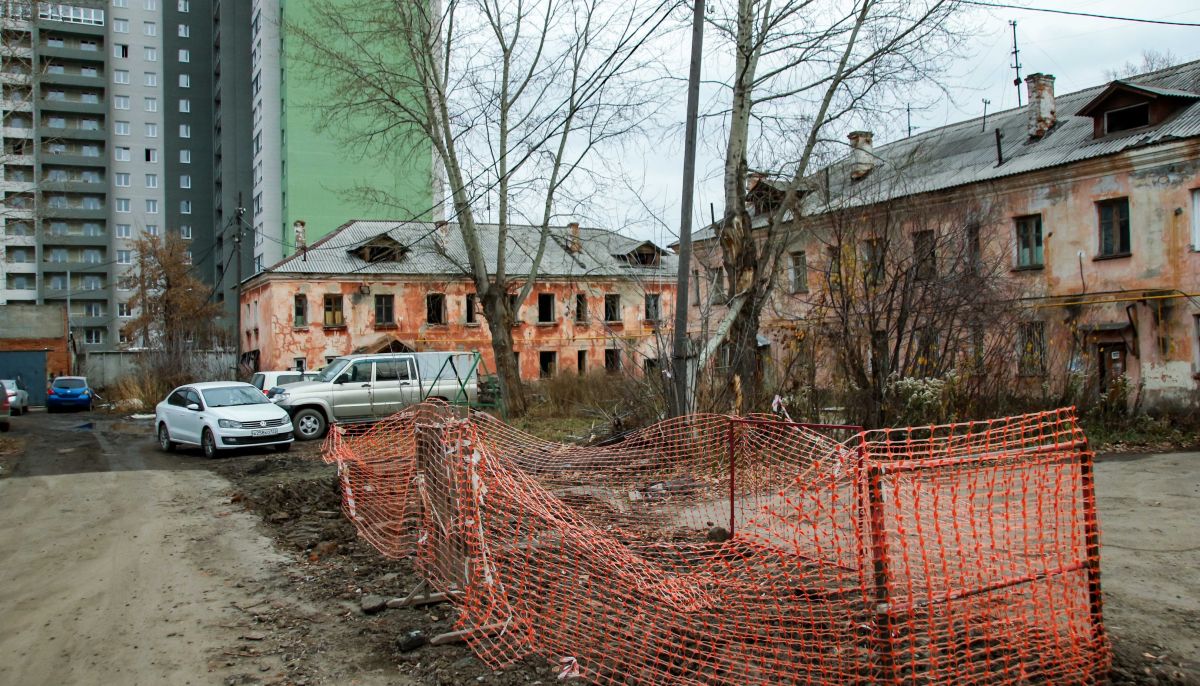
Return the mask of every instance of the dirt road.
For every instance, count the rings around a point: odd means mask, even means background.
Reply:
[[[1140,661],[1143,674],[1146,668],[1169,677],[1179,673],[1181,683],[1200,683],[1200,551],[1200,452],[1153,455],[1101,456],[1096,467],[1097,503],[1101,526],[1101,582],[1105,597],[1105,624],[1119,653],[1128,662]]]
[[[24,437],[27,452],[10,477],[0,481],[0,606],[5,609],[0,628],[0,682],[6,684],[217,684],[246,672],[267,676],[279,670],[278,659],[270,656],[228,663],[227,652],[254,652],[243,648],[246,616],[234,606],[255,603],[263,581],[278,575],[284,559],[256,529],[256,518],[228,505],[227,483],[207,470],[151,451],[145,425],[131,427],[136,435],[87,415],[33,414],[14,420],[14,436]]]
[[[13,419],[13,432],[5,435],[25,442],[13,469],[0,478],[0,684],[556,684],[552,664],[534,659],[494,672],[472,657],[464,645],[398,649],[396,640],[415,629],[430,635],[451,629],[453,611],[446,606],[364,613],[361,602],[367,594],[390,597],[410,590],[415,578],[408,562],[385,560],[354,536],[353,529],[338,512],[333,468],[293,452],[289,457],[257,451],[208,462],[193,451],[173,455],[158,453],[148,422],[127,422],[97,414],[47,415],[40,412]],[[1200,568],[1200,454],[1104,457],[1096,465],[1101,526],[1105,620],[1120,659],[1114,671],[1112,684],[1200,684],[1200,596],[1194,582]],[[15,464],[9,449],[0,450],[0,463]]]

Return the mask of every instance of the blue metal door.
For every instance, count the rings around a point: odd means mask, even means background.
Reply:
[[[16,379],[28,392],[30,405],[37,406],[45,406],[47,379],[46,373],[47,355],[46,351],[7,351],[0,353],[0,379]]]

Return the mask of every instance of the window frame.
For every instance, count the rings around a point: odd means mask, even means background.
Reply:
[[[446,297],[445,293],[436,292],[432,293],[428,293],[425,300],[426,308],[426,315],[425,320],[427,325],[439,326],[447,324],[446,307]]]
[[[344,297],[341,293],[331,294],[323,294],[323,326],[326,328],[340,328],[345,327],[344,304]]]
[[[606,293],[604,296],[604,310],[603,315],[605,324],[616,324],[623,323],[621,297],[619,293]]]
[[[1128,257],[1132,256],[1131,234],[1132,234],[1130,205],[1128,196],[1122,196],[1095,202],[1097,213],[1097,242],[1096,259],[1108,259]],[[1105,247],[1106,224],[1105,211],[1111,208],[1115,215],[1107,221],[1107,230],[1117,232],[1112,238],[1112,251],[1106,252]],[[1122,207],[1124,211],[1123,217],[1119,212]],[[1124,245],[1120,244],[1123,237]],[[1121,222],[1123,218],[1123,227]]]
[[[308,300],[306,294],[295,294],[293,300],[293,320],[292,324],[293,328],[307,328],[309,324],[307,315],[308,305]]]
[[[1014,217],[1015,261],[1015,269],[1020,270],[1044,269],[1044,226],[1041,213]],[[1025,249],[1024,244],[1027,237],[1032,242],[1028,249],[1028,261],[1023,257]],[[1036,234],[1032,233],[1036,229]]]
[[[1018,324],[1017,340],[1018,348],[1017,354],[1018,376],[1025,377],[1044,377],[1046,373],[1046,353],[1045,322],[1039,320],[1023,321]]]
[[[389,327],[395,327],[397,323],[395,315],[395,294],[387,293],[374,295],[374,324],[375,328]]]

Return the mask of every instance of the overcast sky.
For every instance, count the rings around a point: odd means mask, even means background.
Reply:
[[[915,133],[981,115],[983,98],[990,100],[989,113],[1017,107],[1017,88],[1013,85],[1011,20],[1016,20],[1022,77],[1038,71],[1056,76],[1056,91],[1063,94],[1106,82],[1105,72],[1131,62],[1140,63],[1143,50],[1172,53],[1180,63],[1200,59],[1200,28],[1165,26],[1049,14],[1017,10],[980,8],[975,15],[980,31],[964,46],[971,56],[953,67],[946,81],[951,98],[926,98],[935,104],[912,111],[912,124]],[[666,244],[673,241],[678,230],[682,156],[682,124],[675,131],[667,132],[652,150],[628,151],[625,168],[643,187],[641,197],[669,226],[655,226],[651,220],[629,223],[629,216],[608,218],[627,232]],[[1111,0],[1032,0],[1020,4],[1073,11],[1200,23],[1200,4],[1195,0],[1156,0],[1152,3]],[[709,203],[715,203],[718,216],[721,212],[720,171],[722,142],[715,127],[711,127],[700,147],[696,212],[698,225],[709,217]],[[906,124],[902,117],[890,127],[876,127],[876,146],[905,136]],[[712,50],[723,46],[706,43],[705,66],[726,61]],[[686,45],[677,50],[686,74]],[[840,138],[847,132],[829,131]],[[614,204],[630,206],[628,199]]]

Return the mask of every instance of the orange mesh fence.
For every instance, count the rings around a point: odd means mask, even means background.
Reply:
[[[699,414],[658,423],[610,446],[582,447],[550,443],[516,430],[483,413],[460,418],[444,404],[423,404],[366,429],[332,431],[325,457],[338,463],[346,513],[369,542],[388,557],[414,556],[420,571],[437,590],[454,595],[460,624],[477,656],[494,667],[533,654],[558,664],[562,677],[604,684],[1044,684],[1098,683],[1107,670],[1108,650],[1100,615],[1097,528],[1091,478],[1092,457],[1070,409],[971,424],[877,431]]]

